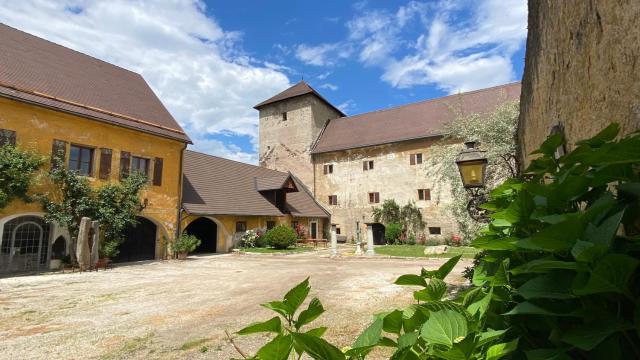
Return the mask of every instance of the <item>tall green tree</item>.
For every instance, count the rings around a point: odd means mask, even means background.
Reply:
[[[31,197],[28,193],[30,188],[37,182],[38,177],[37,172],[44,162],[44,158],[35,152],[22,150],[10,144],[7,144],[0,147],[0,209],[6,207],[9,203],[15,199],[21,199],[26,202],[32,201]]]
[[[414,202],[410,202],[401,207],[397,203],[394,199],[388,199],[383,202],[382,207],[374,207],[372,210],[373,218],[375,222],[379,222],[386,226],[390,224],[400,224],[402,227],[402,239],[406,239],[408,233],[412,233],[415,234],[425,228],[426,224],[424,221],[421,211],[417,207]]]
[[[480,148],[485,151],[488,160],[486,184],[487,191],[491,190],[508,178],[517,176],[519,167],[516,154],[516,146],[515,137],[519,112],[519,101],[510,101],[497,106],[493,111],[483,114],[473,113],[467,114],[457,111],[456,117],[445,129],[446,136],[437,144],[431,147],[426,162],[428,166],[427,177],[434,179],[435,188],[439,187],[443,190],[435,193],[451,192],[452,202],[447,208],[458,224],[459,230],[466,241],[473,239],[484,225],[472,219],[467,213],[467,204],[471,198],[464,188],[461,181],[459,171],[455,163],[456,157],[464,147],[461,141],[475,140],[480,142]]]

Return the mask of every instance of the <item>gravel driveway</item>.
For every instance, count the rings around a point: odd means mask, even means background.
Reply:
[[[411,303],[411,289],[393,285],[393,281],[401,274],[419,272],[420,267],[435,268],[445,261],[440,259],[347,258],[331,259],[318,252],[284,256],[223,254],[194,257],[184,261],[149,262],[116,267],[105,272],[53,274],[0,279],[0,358],[15,359],[227,359],[239,356],[224,336],[225,328],[231,333],[254,321],[267,319],[273,315],[258,304],[279,298],[291,287],[310,275],[312,289],[309,297],[318,296],[327,310],[314,324],[329,326],[326,339],[342,347],[351,344],[360,331],[366,327],[374,313]],[[247,352],[252,353],[266,340],[258,335],[237,338],[236,343]],[[451,283],[462,284],[461,272],[470,261],[460,263],[447,280]]]

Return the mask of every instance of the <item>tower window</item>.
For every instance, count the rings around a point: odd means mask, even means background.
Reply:
[[[374,167],[374,162],[373,160],[363,161],[363,171],[365,171],[372,170]]]
[[[329,201],[329,205],[335,205],[339,204],[337,202],[337,195],[330,195],[328,198]]]
[[[285,121],[287,120],[287,112],[283,112],[282,115],[282,120]]]
[[[333,164],[325,164],[323,168],[324,171],[322,172],[325,174],[329,174],[333,173]]]
[[[379,203],[380,201],[379,192],[372,192],[368,194],[369,198],[369,203]]]
[[[421,153],[417,153],[415,154],[410,154],[410,165],[422,164],[423,160],[423,154]]]
[[[431,198],[430,189],[418,189],[418,200],[431,200]]]

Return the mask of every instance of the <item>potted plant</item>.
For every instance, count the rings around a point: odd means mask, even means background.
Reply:
[[[174,253],[176,253],[179,260],[185,260],[189,253],[193,251],[201,244],[201,240],[193,235],[184,233],[174,242],[173,247]]]

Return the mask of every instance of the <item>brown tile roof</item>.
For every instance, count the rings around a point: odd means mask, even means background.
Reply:
[[[446,123],[454,119],[455,115],[452,109],[460,109],[466,113],[476,112],[480,113],[491,110],[504,101],[519,100],[521,84],[518,82],[424,101],[382,110],[330,120],[317,141],[311,153],[321,153],[377,145],[400,141],[443,135],[443,128]]]
[[[261,191],[274,190],[281,189],[285,183],[290,177],[290,174],[286,173],[281,173],[273,176],[255,177],[256,183],[256,190]]]
[[[264,106],[270,104],[284,100],[308,94],[312,94],[316,96],[328,105],[333,108],[343,116],[346,116],[341,110],[337,108],[323,97],[319,93],[303,80],[287,89],[276,95],[254,106],[255,109],[259,109]]]
[[[183,195],[183,207],[188,213],[203,215],[279,216],[284,215],[280,210],[266,199],[257,189],[257,182],[268,187],[281,180],[280,187],[291,175],[299,192],[287,193],[286,198],[289,211],[293,216],[318,217],[328,218],[328,214],[313,198],[302,182],[290,174],[230,160],[193,151],[185,151],[184,160]]]
[[[191,142],[184,131],[160,101],[142,77],[138,74],[7,26],[0,23],[0,95],[62,111],[74,113],[78,115],[183,141]]]

